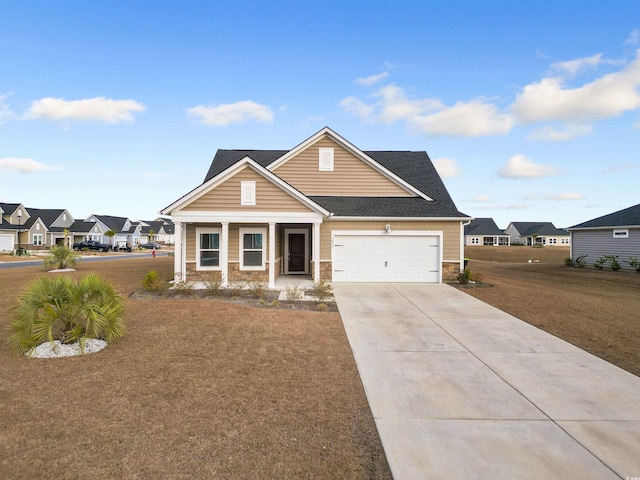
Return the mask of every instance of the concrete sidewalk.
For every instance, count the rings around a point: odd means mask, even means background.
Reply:
[[[394,479],[399,480],[412,479],[615,479],[640,476],[640,378],[447,285],[439,284],[334,284],[334,292],[345,328]]]

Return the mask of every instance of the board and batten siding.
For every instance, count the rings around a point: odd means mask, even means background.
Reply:
[[[586,262],[590,265],[600,258],[606,255],[619,255],[617,260],[623,268],[631,268],[627,262],[630,257],[640,257],[640,228],[629,228],[629,238],[613,238],[613,228],[608,229],[588,230],[578,230],[572,231],[572,257],[574,261],[581,256],[588,255]]]
[[[343,231],[347,230],[380,231],[384,231],[387,223],[391,225],[392,231],[443,231],[443,262],[460,261],[460,236],[461,222],[457,221],[390,221],[364,221],[360,222],[342,221],[328,221],[321,224],[320,261],[331,261],[331,238],[333,230]]]
[[[292,212],[308,212],[312,210],[253,170],[249,167],[245,167],[232,177],[181,209],[187,211],[232,211],[236,210],[240,212],[251,211],[270,211],[277,212],[281,211]],[[241,205],[241,181],[256,181],[256,205]]]
[[[300,153],[274,169],[274,173],[306,195],[375,196],[411,197],[413,195],[328,138],[323,137]],[[319,148],[334,148],[334,171],[319,171]]]

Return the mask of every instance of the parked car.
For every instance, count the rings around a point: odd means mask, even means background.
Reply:
[[[122,251],[131,252],[132,248],[130,244],[125,241],[118,241],[116,245],[113,248],[114,251]]]
[[[111,250],[112,246],[91,240],[81,242],[73,244],[73,250],[77,251],[86,249],[89,250],[104,252]]]
[[[153,242],[149,242],[151,243],[145,243],[140,245],[141,248],[146,249],[154,249],[152,250],[160,249],[162,248],[160,244]]]

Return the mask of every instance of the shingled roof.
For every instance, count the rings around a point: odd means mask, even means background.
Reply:
[[[613,227],[640,227],[640,204],[611,213],[579,224],[569,228],[572,229],[592,228]]]
[[[495,222],[492,218],[475,218],[470,224],[464,227],[464,235],[482,235],[493,236],[506,235],[504,231],[498,228]]]
[[[422,151],[364,151],[363,153],[403,180],[428,196],[433,202],[417,197],[365,197],[343,196],[310,196],[309,198],[335,215],[340,216],[423,217],[441,217],[464,218],[469,216],[458,211],[453,201],[426,152]],[[287,153],[287,150],[226,150],[222,149],[217,151],[203,183],[207,182],[247,156],[265,168]]]
[[[522,236],[530,236],[535,234],[540,235],[553,235],[555,236],[568,235],[567,231],[558,229],[550,222],[513,222],[511,223]]]

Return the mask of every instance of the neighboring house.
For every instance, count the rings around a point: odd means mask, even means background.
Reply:
[[[0,207],[2,218],[0,225],[0,251],[13,251],[19,246],[23,248],[28,248],[30,236],[28,230],[24,227],[30,221],[30,216],[27,210],[22,204],[8,203],[0,203]],[[8,248],[13,245],[10,250]]]
[[[564,230],[558,229],[550,222],[511,222],[504,231],[510,238],[511,244],[534,246],[535,245],[543,246],[570,245],[570,236],[568,231]]]
[[[590,264],[602,257],[609,255],[618,255],[620,265],[624,268],[631,268],[628,264],[629,257],[640,258],[640,204],[578,224],[569,228],[571,236],[571,258],[575,260],[588,254]]]
[[[159,242],[159,233],[164,225],[164,222],[160,220],[148,221],[140,221],[140,234],[139,241],[141,244],[155,242]]]
[[[170,215],[175,225],[175,271],[177,280],[188,281],[216,279],[224,285],[237,281],[263,281],[273,288],[278,275],[308,274],[314,281],[325,280],[335,282],[441,282],[443,278],[454,278],[463,266],[463,225],[472,218],[458,211],[426,152],[362,151],[330,129],[326,127],[291,150],[218,150],[203,183],[161,211],[162,215]]]
[[[69,242],[71,246],[74,243],[79,243],[86,240],[94,240],[101,241],[106,230],[103,230],[104,227],[95,222],[90,222],[82,220],[77,220],[68,228],[69,232]]]
[[[125,217],[92,214],[84,220],[87,222],[95,222],[98,227],[95,231],[101,233],[92,233],[88,235],[88,239],[94,240],[111,245],[117,245],[123,243],[133,246],[139,245],[140,230],[141,226],[139,222],[133,222],[129,219]],[[106,234],[110,230],[114,231],[116,235],[110,239]]]
[[[175,227],[173,223],[169,221],[165,221],[165,222],[160,229],[157,235],[157,241],[162,244],[173,245],[175,242],[174,236],[175,232]]]
[[[43,209],[27,208],[30,218],[28,223],[33,223],[33,226],[29,226],[29,244],[38,249],[49,248],[57,244],[62,244],[64,241],[64,231],[74,223],[74,219],[66,209]],[[41,226],[45,227],[42,230]]]
[[[502,246],[506,246],[510,245],[510,239],[508,234],[498,228],[495,222],[492,218],[476,218],[469,224],[464,227],[464,245]]]

